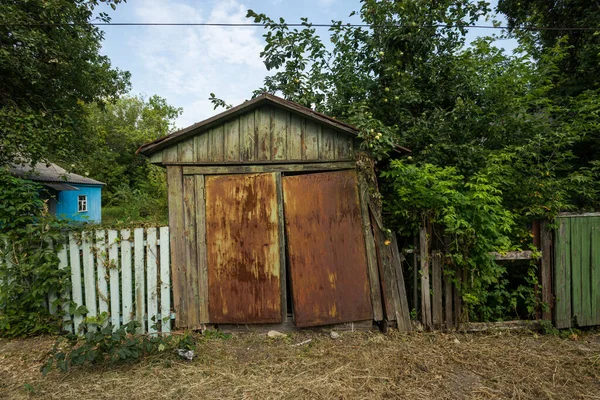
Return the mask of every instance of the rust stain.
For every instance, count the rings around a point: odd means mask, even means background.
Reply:
[[[356,172],[352,171],[331,172],[289,176],[283,177],[284,207],[290,275],[296,325],[302,327],[323,325],[372,319],[372,311],[366,261],[366,254],[358,196]]]
[[[281,322],[281,309],[279,239],[279,228],[275,179],[275,174],[249,174],[245,175],[206,176],[206,220],[209,299],[209,314],[211,323],[272,323]]]

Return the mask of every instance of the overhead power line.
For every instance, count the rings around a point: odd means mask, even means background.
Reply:
[[[510,30],[541,31],[600,31],[600,27],[559,27],[537,26],[516,26],[512,27],[504,26],[482,25],[441,24],[423,25],[383,24],[384,25],[353,24],[349,23],[340,25],[334,24],[321,24],[286,23],[282,24],[270,24],[270,26],[307,27],[327,28],[339,26],[344,27],[371,28],[407,28],[412,29],[435,28],[454,28],[477,29]],[[175,22],[93,22],[85,24],[69,23],[14,23],[0,22],[0,26],[21,27],[52,27],[75,26],[188,26],[211,27],[263,27],[266,25],[255,23],[197,23]]]

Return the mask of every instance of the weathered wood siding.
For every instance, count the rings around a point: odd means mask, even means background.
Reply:
[[[184,163],[256,163],[272,161],[333,160],[349,160],[353,159],[354,145],[352,136],[348,134],[275,106],[265,105],[244,114],[235,117],[215,127],[209,129],[153,154],[150,158],[150,162],[159,164]]]

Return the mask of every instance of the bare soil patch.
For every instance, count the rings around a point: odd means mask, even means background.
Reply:
[[[270,339],[258,334],[238,334],[228,339],[204,339],[198,344],[195,360],[187,362],[170,353],[149,357],[137,363],[114,366],[94,366],[77,368],[66,374],[56,371],[43,378],[39,369],[54,341],[51,337],[16,340],[0,340],[0,398],[15,399],[39,398],[48,399],[76,398],[117,399],[181,398],[190,399],[425,399],[600,399],[600,336],[593,332],[569,339],[526,333],[455,334],[425,333],[406,335],[393,332],[387,335],[370,332],[342,333],[339,339],[331,339],[327,333],[304,332],[292,334],[283,339]],[[310,343],[299,346],[294,345],[309,339]]]

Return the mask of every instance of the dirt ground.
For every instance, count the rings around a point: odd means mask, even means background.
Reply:
[[[319,333],[293,333],[284,339],[270,339],[258,334],[239,334],[227,339],[204,339],[198,344],[195,360],[187,362],[170,353],[149,357],[138,363],[116,366],[96,366],[75,368],[69,373],[54,371],[44,378],[38,370],[55,339],[50,337],[19,340],[0,340],[0,398],[15,399],[38,398],[150,399],[169,398],[196,399],[404,399],[600,399],[600,334],[589,333],[564,339],[532,333],[443,334],[439,333],[417,333],[408,335],[392,332],[388,335],[372,332],[341,333],[341,337],[332,340],[327,332]],[[311,339],[308,344],[296,345]]]

